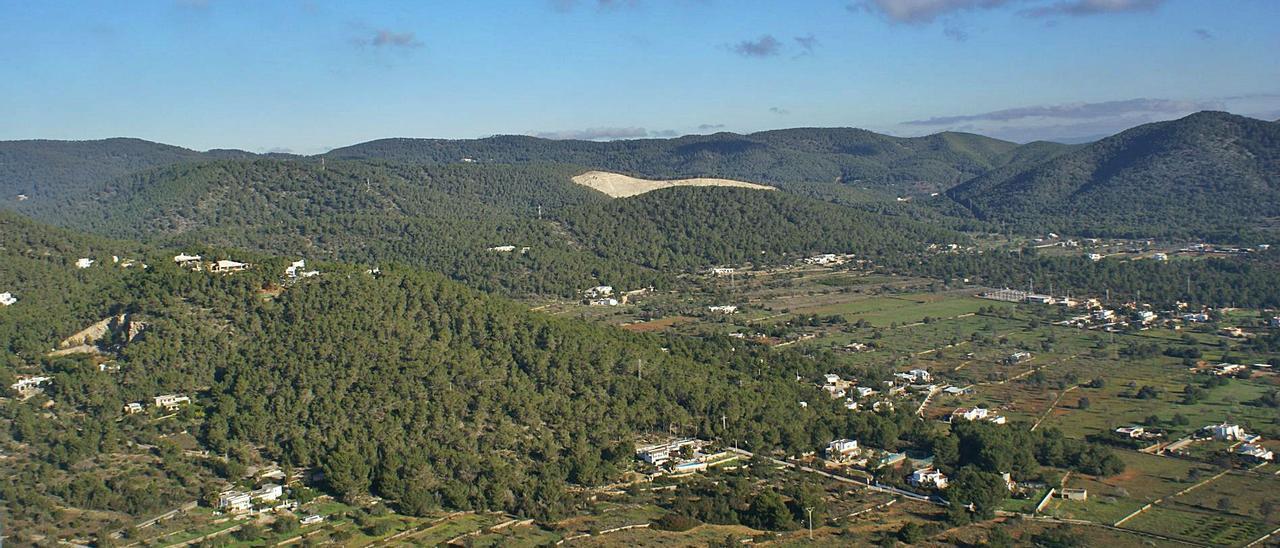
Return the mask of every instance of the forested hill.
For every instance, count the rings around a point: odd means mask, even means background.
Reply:
[[[204,159],[207,155],[188,149],[131,138],[114,138],[105,140],[82,141],[30,140],[22,141],[0,141],[0,202],[9,208],[21,193],[32,199],[65,195],[92,189],[101,183],[131,173],[150,168]]]
[[[557,162],[651,178],[671,178],[711,176],[782,185],[789,183],[842,180],[847,183],[871,186],[894,184],[920,192],[942,190],[997,166],[996,160],[1016,148],[1016,144],[971,134],[945,133],[915,138],[899,138],[853,128],[798,128],[747,134],[721,133],[665,139],[648,139],[605,142],[545,139],[523,136],[499,136],[477,140],[383,139],[337,149],[326,154],[330,158],[381,159],[431,164],[463,162],[464,158],[479,162],[516,163]]]
[[[235,247],[268,253],[372,264],[393,261],[417,265],[446,274],[475,288],[517,295],[533,294],[574,295],[579,289],[603,283],[622,287],[663,286],[676,271],[749,261],[758,264],[788,262],[812,253],[849,252],[870,256],[919,252],[929,243],[957,241],[961,235],[898,217],[886,216],[783,193],[710,188],[684,189],[617,201],[568,181],[577,168],[553,165],[464,164],[429,165],[363,161],[332,161],[256,159],[202,162],[152,170],[115,181],[96,193],[34,203],[24,209],[43,220],[115,237],[138,239],[161,245],[195,247]],[[527,252],[496,252],[488,249],[500,246],[528,247]]]
[[[95,248],[95,240],[1,214],[0,289],[13,290],[20,301],[0,310],[0,391],[19,373],[51,375],[45,396],[0,406],[0,443],[23,449],[0,462],[0,506],[8,520],[55,531],[67,519],[59,509],[76,508],[137,520],[194,499],[206,500],[266,457],[287,466],[323,469],[327,490],[350,499],[373,493],[415,516],[443,509],[503,510],[533,517],[555,516],[582,502],[566,486],[618,481],[623,465],[632,461],[634,436],[681,425],[684,431],[735,439],[754,450],[799,451],[843,434],[869,436],[913,430],[914,416],[853,415],[793,375],[818,376],[818,364],[807,358],[725,339],[665,339],[532,312],[522,305],[467,289],[438,275],[393,265],[374,276],[361,267],[319,262],[320,276],[287,283],[280,278],[286,258],[255,257],[254,268],[231,276],[181,270],[157,250],[146,269],[101,265],[79,270],[65,261],[88,252],[124,249],[125,243]],[[108,339],[98,346],[118,369],[103,373],[91,356],[43,357],[61,338],[109,314],[121,313],[146,326],[137,339]],[[194,403],[165,422],[123,413],[122,405],[168,393],[189,394]],[[189,439],[221,458],[180,451],[170,436]],[[637,360],[643,360],[644,375],[635,374]],[[797,401],[820,402],[803,409]]]
[[[984,219],[1005,222],[1023,229],[1083,234],[1134,236],[1197,236],[1220,240],[1248,239],[1247,233],[1268,218],[1280,216],[1280,124],[1217,112],[1202,112],[1178,120],[1144,125],[1020,169],[997,170],[952,189],[948,195]]]

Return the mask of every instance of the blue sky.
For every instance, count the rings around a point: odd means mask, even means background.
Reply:
[[[1044,138],[1072,141],[1208,108],[1280,119],[1280,7],[1276,0],[596,0],[333,2],[310,0],[5,1],[0,38],[0,139],[138,137],[199,149],[289,150],[306,154],[385,136],[470,138],[502,133],[585,138],[628,138],[810,126],[855,126],[905,136],[960,129],[1021,141]]]

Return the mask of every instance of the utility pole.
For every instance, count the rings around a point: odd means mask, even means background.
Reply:
[[[643,360],[639,358],[637,358],[637,378],[642,381],[642,364]]]
[[[809,540],[813,540],[813,521],[812,519],[813,507],[806,507],[805,509],[808,515]]]

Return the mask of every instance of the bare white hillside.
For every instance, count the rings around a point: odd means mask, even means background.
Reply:
[[[656,180],[642,179],[620,174],[600,171],[590,171],[571,178],[574,183],[589,187],[616,198],[633,196],[659,189],[680,186],[724,186],[748,188],[762,190],[777,190],[773,187],[741,181],[715,178],[700,178],[665,180]]]

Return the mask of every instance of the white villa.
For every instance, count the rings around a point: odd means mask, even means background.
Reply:
[[[908,479],[908,483],[917,487],[930,487],[940,489],[945,489],[948,484],[948,478],[941,472],[932,468],[926,468],[915,470]]]

